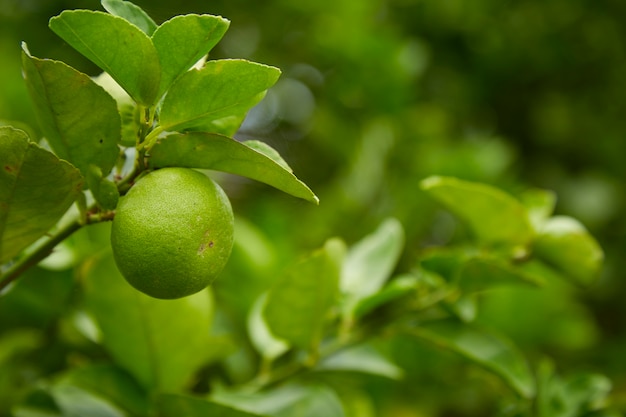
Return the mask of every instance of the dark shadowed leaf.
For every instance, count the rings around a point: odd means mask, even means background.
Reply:
[[[414,329],[412,333],[417,336],[433,343],[440,347],[457,353],[500,376],[513,389],[524,398],[531,398],[535,393],[536,386],[534,377],[524,357],[518,349],[506,339],[493,333],[456,321],[447,320],[429,323]]]
[[[202,69],[188,71],[171,86],[163,102],[160,117],[160,123],[164,130],[179,131],[189,130],[209,132],[220,132],[220,122],[231,117],[239,118],[262,99],[267,89],[276,83],[280,75],[280,69],[240,59],[208,61]]]
[[[79,52],[112,76],[116,81],[136,102],[148,106],[153,105],[157,97],[159,86],[161,69],[157,52],[150,38],[136,26],[124,19],[104,12],[83,10],[66,10],[59,15],[51,19],[49,25],[54,32]]]
[[[24,46],[22,61],[25,80],[34,103],[40,126],[49,144],[59,157],[73,163],[86,177],[90,165],[96,165],[105,175],[110,172],[118,157],[119,151],[117,144],[121,135],[121,121],[115,100],[101,87],[86,75],[61,62],[36,58],[31,56]]]
[[[150,37],[157,28],[157,25],[151,17],[142,9],[129,1],[119,0],[102,0],[101,3],[106,10],[113,15],[121,17],[125,19],[139,28]]]
[[[265,183],[289,194],[316,203],[318,199],[309,188],[281,164],[267,154],[269,145],[261,152],[235,140],[221,135],[197,132],[184,134],[174,134],[158,140],[150,152],[150,158],[149,163],[151,167],[158,168],[174,166],[222,171],[243,176]]]
[[[161,83],[159,96],[166,92],[176,79],[189,69],[218,43],[228,29],[230,23],[227,19],[217,16],[188,14],[190,15],[177,16],[161,24],[152,36],[152,41],[158,53],[162,68]]]
[[[360,299],[355,308],[354,314],[357,317],[364,315],[377,308],[383,305],[394,301],[416,291],[419,285],[418,278],[408,274],[396,277],[392,280],[379,291],[367,297]]]
[[[51,395],[45,387],[37,387],[26,394],[17,405],[12,408],[11,413],[11,417],[66,417],[59,408]]]
[[[40,329],[45,328],[60,317],[67,309],[74,287],[73,275],[71,270],[55,271],[46,270],[39,267],[34,267],[23,273],[7,293],[3,293],[0,297],[0,329],[12,327],[34,327]]]
[[[537,402],[537,417],[574,417],[583,416],[588,417],[621,416],[621,414],[614,414],[610,411],[604,409],[609,394],[612,388],[612,383],[607,377],[599,374],[581,373],[563,377],[555,373],[554,364],[548,360],[544,360],[540,365],[538,371],[538,380],[539,388]]]
[[[0,263],[8,261],[47,232],[67,210],[82,192],[83,180],[78,170],[68,163],[59,159],[50,152],[29,141],[24,132],[8,127],[0,127]]]

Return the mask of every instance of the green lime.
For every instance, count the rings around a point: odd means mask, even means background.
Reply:
[[[211,179],[199,172],[185,168],[164,168],[150,173],[139,180],[119,202],[112,227],[111,240],[114,257],[119,270],[133,287],[155,298],[172,299],[187,296],[199,291],[211,284],[225,266],[232,250],[234,221],[231,205],[224,191]]]

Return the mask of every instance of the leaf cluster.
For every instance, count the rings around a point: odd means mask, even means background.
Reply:
[[[239,59],[206,60],[207,55],[228,29],[229,21],[219,16],[205,15],[180,15],[158,25],[137,6],[127,1],[111,0],[102,2],[107,12],[84,10],[68,10],[51,19],[49,26],[56,34],[104,71],[99,77],[91,77],[62,62],[33,56],[24,43],[22,54],[23,73],[44,138],[40,143],[20,130],[6,126],[1,128],[0,152],[3,178],[0,194],[0,262],[19,261],[19,255],[53,227],[75,201],[80,212],[79,225],[110,219],[120,196],[125,194],[136,179],[149,170],[172,166],[222,171],[245,176],[271,185],[297,197],[317,203],[317,198],[307,186],[296,178],[286,162],[266,143],[236,141],[233,137],[248,111],[261,100],[281,74],[277,68]]]

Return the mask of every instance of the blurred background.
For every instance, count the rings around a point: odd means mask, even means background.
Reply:
[[[604,272],[596,286],[582,291],[566,285],[556,290],[502,291],[485,299],[479,320],[506,333],[533,359],[549,355],[561,372],[598,371],[614,380],[613,400],[626,411],[626,227],[626,25],[626,2],[615,0],[473,0],[268,0],[260,2],[245,0],[181,1],[135,0],[159,23],[181,13],[205,13],[221,15],[232,21],[229,31],[209,58],[245,58],[281,68],[284,75],[262,103],[252,111],[239,132],[239,138],[264,140],[280,151],[297,175],[321,197],[319,208],[294,199],[261,184],[233,177],[222,178],[240,221],[240,233],[248,243],[237,247],[225,275],[216,288],[236,313],[251,302],[237,298],[236,287],[245,284],[253,288],[261,278],[332,236],[341,236],[350,244],[373,230],[387,215],[401,219],[407,234],[407,247],[399,269],[410,270],[422,247],[454,242],[461,227],[418,189],[418,182],[428,175],[441,174],[490,183],[514,193],[533,187],[550,189],[558,193],[557,212],[581,219],[607,252]],[[375,404],[392,416],[481,415],[496,401],[493,383],[452,357],[407,340],[396,340],[389,353],[407,373],[403,384],[364,378],[357,383],[376,393]],[[0,122],[38,132],[20,67],[20,42],[25,40],[34,56],[61,60],[93,76],[100,72],[47,29],[47,20],[67,8],[101,9],[98,0],[0,0]]]

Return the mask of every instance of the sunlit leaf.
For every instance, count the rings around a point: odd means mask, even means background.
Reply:
[[[89,165],[95,165],[106,174],[112,169],[119,154],[117,145],[121,132],[121,122],[115,100],[90,78],[61,62],[57,61],[39,59],[31,56],[23,45],[22,61],[25,79],[32,98],[41,128],[48,142],[59,157],[73,164],[86,176]]]
[[[245,145],[268,157],[289,172],[294,172],[288,164],[276,150],[266,143],[256,140],[249,140],[241,142]]]
[[[446,208],[466,222],[479,240],[487,244],[502,244],[514,246],[528,244],[533,236],[533,232],[527,211],[520,201],[499,189],[485,184],[465,181],[455,178],[434,176],[421,181],[421,188],[446,206]]]
[[[113,15],[121,17],[125,19],[139,28],[150,37],[157,28],[157,25],[151,17],[142,9],[129,1],[119,0],[102,0],[101,3],[106,10]]]
[[[424,324],[413,330],[413,334],[419,337],[432,342],[438,346],[455,352],[493,372],[503,378],[511,388],[525,398],[531,398],[535,393],[536,386],[534,378],[525,358],[511,342],[496,334],[475,328],[470,325],[450,320]]]
[[[316,367],[317,370],[332,371],[357,372],[380,376],[392,379],[401,379],[403,375],[404,371],[380,353],[372,346],[368,344],[364,344],[355,346],[339,352],[331,356],[323,358]]]
[[[160,412],[159,416],[166,417],[177,417],[181,416],[190,417],[261,417],[263,414],[258,414],[254,411],[249,412],[230,407],[217,403],[197,398],[187,397],[181,395],[167,394],[162,394],[157,399],[157,406]]]
[[[262,313],[266,305],[267,299],[267,292],[260,297],[256,301],[251,308],[248,316],[247,327],[250,340],[261,356],[269,360],[274,360],[284,353],[289,349],[289,345],[284,341],[275,337],[271,332],[266,323]]]
[[[68,209],[81,193],[83,180],[78,170],[68,163],[59,159],[50,152],[29,141],[24,132],[8,127],[0,127],[0,264],[14,257],[48,231]]]
[[[203,291],[185,298],[174,300],[158,300],[143,294],[131,287],[117,271],[111,253],[92,259],[81,269],[82,280],[84,284],[87,309],[95,319],[102,333],[104,345],[119,365],[127,370],[140,381],[144,388],[171,391],[179,390],[188,383],[191,377],[211,356],[212,341],[209,331],[212,316],[213,306],[209,292]]]
[[[82,391],[104,399],[123,410],[131,412],[134,415],[148,415],[150,406],[148,399],[147,393],[140,388],[135,380],[128,374],[115,366],[107,364],[94,364],[70,370],[62,376],[56,383],[57,386],[70,386],[78,388]]]
[[[573,218],[565,216],[555,216],[548,220],[540,230],[534,245],[534,254],[580,285],[588,285],[594,282],[599,275],[604,257],[603,251],[599,244],[580,222]]]
[[[220,391],[213,393],[211,398],[220,403],[233,406],[243,410],[265,414],[275,417],[317,417],[326,416],[341,417],[345,415],[339,398],[335,392],[326,386],[310,385],[300,385],[291,383],[275,389],[253,393],[247,393]]]
[[[553,214],[556,204],[557,196],[553,191],[540,189],[530,189],[521,194],[520,199],[522,203],[526,208],[528,212],[530,220],[535,230],[538,230],[545,221]]]
[[[150,38],[141,29],[124,19],[104,12],[83,10],[66,10],[59,15],[51,19],[49,25],[54,32],[79,52],[89,59],[113,77],[119,85],[123,87],[136,102],[148,106],[153,105],[157,98],[160,80],[161,69],[157,52]]]
[[[341,278],[341,291],[347,295],[348,299],[346,308],[351,311],[359,300],[371,296],[380,290],[393,272],[404,247],[404,229],[398,220],[391,218],[383,222],[376,231],[355,244],[350,248],[342,267]]]
[[[201,58],[208,53],[219,41],[228,29],[230,22],[226,19],[218,16],[189,14],[175,17],[161,24],[152,35],[152,41],[158,53],[162,68],[161,83],[159,96],[165,92],[179,76],[189,69]]]
[[[196,132],[184,134],[174,134],[158,140],[150,152],[150,158],[149,163],[151,167],[158,168],[174,166],[214,170],[226,172],[247,177],[265,183],[289,194],[316,203],[318,199],[309,188],[282,165],[270,157],[233,139],[220,135]]]
[[[81,388],[73,385],[59,384],[51,387],[50,391],[55,402],[62,412],[64,417],[79,417],[88,415],[95,417],[124,417],[127,415],[121,409],[102,397],[97,396]]]
[[[194,69],[185,73],[170,88],[163,102],[160,115],[160,124],[165,130],[176,131],[189,130],[211,132],[216,132],[215,123],[227,117],[243,115],[263,98],[265,91],[277,81],[281,72],[276,68],[244,60],[216,60],[207,62],[203,68],[199,70]]]
[[[301,348],[307,349],[312,347],[321,341],[321,335],[328,311],[335,301],[337,296],[340,266],[336,258],[336,246],[341,244],[336,240],[329,240],[324,247],[289,268],[284,275],[270,290],[264,314],[267,323],[272,333],[278,337],[286,340]]]

